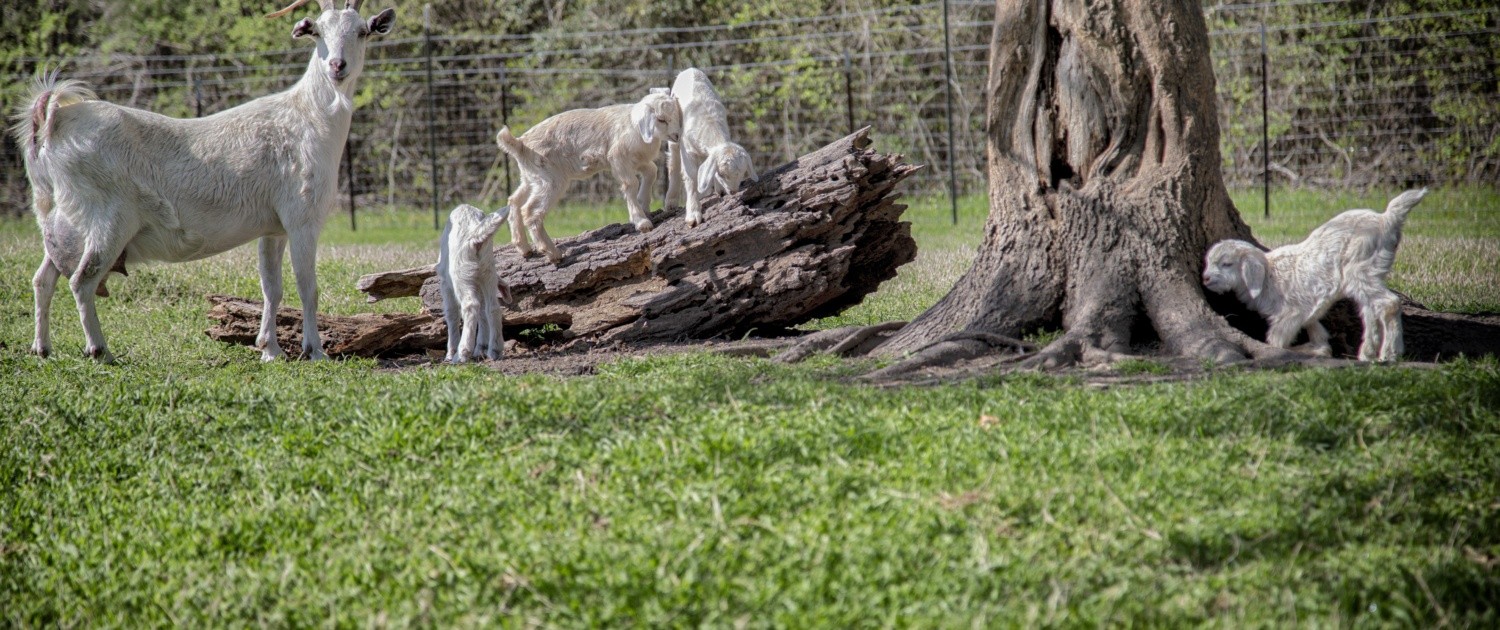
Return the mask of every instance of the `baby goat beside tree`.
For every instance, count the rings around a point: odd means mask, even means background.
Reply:
[[[14,128],[25,161],[38,222],[46,235],[56,211],[77,235],[78,252],[54,252],[51,242],[33,281],[36,305],[36,338],[31,350],[42,356],[49,355],[48,315],[57,279],[67,270],[86,338],[85,354],[105,362],[112,361],[97,315],[94,292],[110,270],[145,261],[185,262],[215,255],[259,237],[259,273],[265,302],[257,344],[265,361],[285,356],[276,338],[275,316],[282,296],[282,259],[288,243],[303,313],[302,356],[311,359],[325,359],[317,327],[316,243],[336,197],[337,169],[351,123],[355,85],[363,66],[368,37],[390,33],[396,13],[388,8],[366,21],[358,12],[362,0],[346,0],[342,7],[320,0],[321,15],[296,22],[291,36],[317,40],[305,74],[291,88],[200,119],[177,119],[101,101],[82,82],[46,77],[37,83]],[[266,17],[278,18],[310,2],[298,0]]]

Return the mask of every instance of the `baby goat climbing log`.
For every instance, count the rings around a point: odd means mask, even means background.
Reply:
[[[657,227],[646,234],[620,223],[557,242],[562,254],[562,265],[520,256],[513,246],[496,244],[501,279],[511,286],[515,302],[506,312],[505,325],[511,328],[556,325],[564,342],[606,343],[708,338],[780,329],[838,312],[859,302],[915,256],[916,248],[894,188],[921,167],[904,163],[900,156],[873,152],[865,129],[771,171],[735,194],[711,196],[703,200],[714,221],[688,229],[679,207],[657,212],[652,218]],[[331,318],[331,352],[347,346],[360,354],[400,353],[429,342],[417,332],[430,324],[442,306],[432,266],[367,275],[358,284],[372,299],[422,295],[426,312],[406,319],[413,338],[392,330],[393,318],[381,318],[379,334],[393,341],[383,348],[357,342],[359,326],[343,336],[339,320]],[[221,325],[208,332],[212,337],[243,342],[243,308],[216,310]],[[291,340],[296,334],[283,323],[283,333]]]

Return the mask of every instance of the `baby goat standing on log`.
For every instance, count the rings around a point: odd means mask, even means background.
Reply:
[[[744,180],[757,178],[748,152],[740,145],[730,141],[726,109],[705,73],[695,68],[687,68],[676,77],[671,92],[682,110],[683,128],[680,141],[668,143],[669,187],[665,199],[669,203],[680,200],[686,192],[686,224],[691,227],[702,222],[700,197],[716,189],[724,195],[736,191]]]
[[[322,12],[315,20],[303,18],[292,28],[292,37],[317,39],[315,51],[302,78],[289,89],[207,117],[181,120],[101,101],[78,81],[40,80],[14,126],[33,190],[34,211],[45,234],[55,210],[82,240],[78,264],[60,266],[48,255],[33,278],[37,309],[35,352],[45,357],[50,351],[46,319],[57,279],[67,270],[85,334],[87,355],[106,362],[112,360],[97,315],[94,292],[110,269],[148,260],[179,262],[204,258],[260,238],[259,272],[265,302],[257,344],[265,361],[285,355],[277,342],[275,319],[282,293],[282,258],[288,242],[303,312],[303,357],[325,359],[316,324],[318,298],[315,273],[317,239],[336,196],[337,169],[350,126],[356,81],[362,69],[368,36],[391,32],[395,11],[388,8],[367,21],[357,13],[361,0],[347,0],[341,8],[319,0]],[[310,1],[299,0],[267,18],[283,16]]]
[[[447,353],[444,361],[462,364],[477,356],[497,360],[503,355],[502,312],[502,297],[506,303],[511,301],[509,286],[499,280],[494,253],[493,239],[501,224],[505,223],[511,209],[507,206],[487,216],[478,208],[464,203],[453,210],[441,236],[439,258],[436,268],[443,302],[444,318],[447,329]]]
[[[511,220],[512,240],[522,255],[532,255],[532,239],[554,265],[560,262],[562,256],[542,226],[545,216],[558,202],[571,181],[587,178],[609,169],[617,180],[627,203],[631,221],[642,233],[654,227],[648,216],[651,194],[657,172],[655,159],[661,152],[663,139],[676,139],[681,132],[682,120],[677,101],[669,95],[654,91],[638,103],[617,105],[594,109],[575,109],[551,117],[534,126],[518,139],[505,126],[497,134],[498,147],[517,161],[521,176],[521,184],[508,200],[514,214]]]
[[[1328,332],[1318,321],[1337,300],[1347,297],[1359,304],[1365,332],[1357,355],[1361,361],[1395,362],[1403,351],[1400,298],[1386,287],[1385,280],[1392,267],[1406,215],[1428,193],[1426,189],[1408,191],[1391,200],[1383,214],[1368,210],[1348,210],[1313,231],[1305,241],[1264,253],[1248,242],[1237,240],[1220,241],[1208,250],[1202,281],[1206,288],[1219,294],[1233,289],[1240,300],[1270,320],[1267,344],[1287,349],[1300,329],[1305,329],[1309,338],[1308,350],[1325,357],[1331,353]]]

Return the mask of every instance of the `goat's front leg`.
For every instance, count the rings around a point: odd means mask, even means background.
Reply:
[[[657,170],[655,164],[646,164],[638,172],[621,176],[618,179],[622,193],[626,200],[631,221],[640,232],[648,232],[655,226],[648,216],[651,193],[651,188],[655,181]]]
[[[663,199],[664,206],[675,203],[685,203],[684,186],[685,179],[682,171],[683,159],[682,153],[684,148],[681,142],[668,142],[666,166],[668,173],[668,188]]]
[[[317,326],[318,290],[316,278],[316,264],[317,230],[305,228],[289,232],[288,237],[293,269],[303,313],[302,338],[302,356],[310,361],[328,359],[321,346],[321,340]]]
[[[282,265],[287,239],[281,236],[264,236],[259,241],[258,269],[263,297],[263,308],[259,332],[255,347],[262,351],[261,361],[272,361],[285,356],[277,338],[276,317],[283,295]]]
[[[1303,328],[1308,337],[1308,343],[1298,348],[1316,356],[1325,357],[1331,356],[1331,347],[1329,343],[1329,334],[1325,327],[1317,320],[1312,320]]]
[[[56,282],[61,276],[61,272],[52,262],[50,258],[45,255],[33,278],[35,314],[35,337],[30,351],[45,359],[51,352],[50,336],[50,305],[56,289]]]
[[[1277,348],[1289,348],[1297,333],[1302,327],[1298,319],[1293,316],[1280,319],[1273,320],[1267,334],[1266,343]]]
[[[86,340],[85,354],[103,363],[112,363],[115,359],[108,349],[97,314],[96,299],[96,289],[108,272],[108,266],[102,261],[109,260],[117,260],[123,249],[123,244],[105,247],[98,247],[91,242],[86,246],[77,268],[70,279],[70,286],[77,304]]]
[[[685,222],[690,227],[694,227],[703,222],[701,211],[701,195],[697,178],[697,171],[701,163],[693,159],[691,155],[684,152],[681,163],[681,177],[685,183],[686,195],[686,206]]]

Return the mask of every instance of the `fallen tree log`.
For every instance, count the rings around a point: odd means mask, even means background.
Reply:
[[[520,328],[545,327],[556,342],[605,344],[740,336],[751,331],[774,332],[839,312],[858,303],[917,254],[895,187],[921,166],[903,163],[901,156],[871,151],[867,128],[766,173],[737,193],[704,199],[705,224],[687,228],[681,208],[664,209],[651,215],[656,229],[642,234],[623,222],[557,241],[564,259],[555,266],[542,257],[522,258],[513,247],[497,247],[497,265],[515,300],[504,312],[508,339]],[[420,295],[424,312],[398,316],[319,317],[329,339],[327,353],[368,356],[397,354],[442,346],[441,302],[432,266],[369,274],[357,286],[373,300]],[[259,320],[258,302],[220,297],[212,316],[221,323],[208,331],[209,336],[233,343],[253,343]],[[299,347],[298,323],[277,317],[282,347]]]

